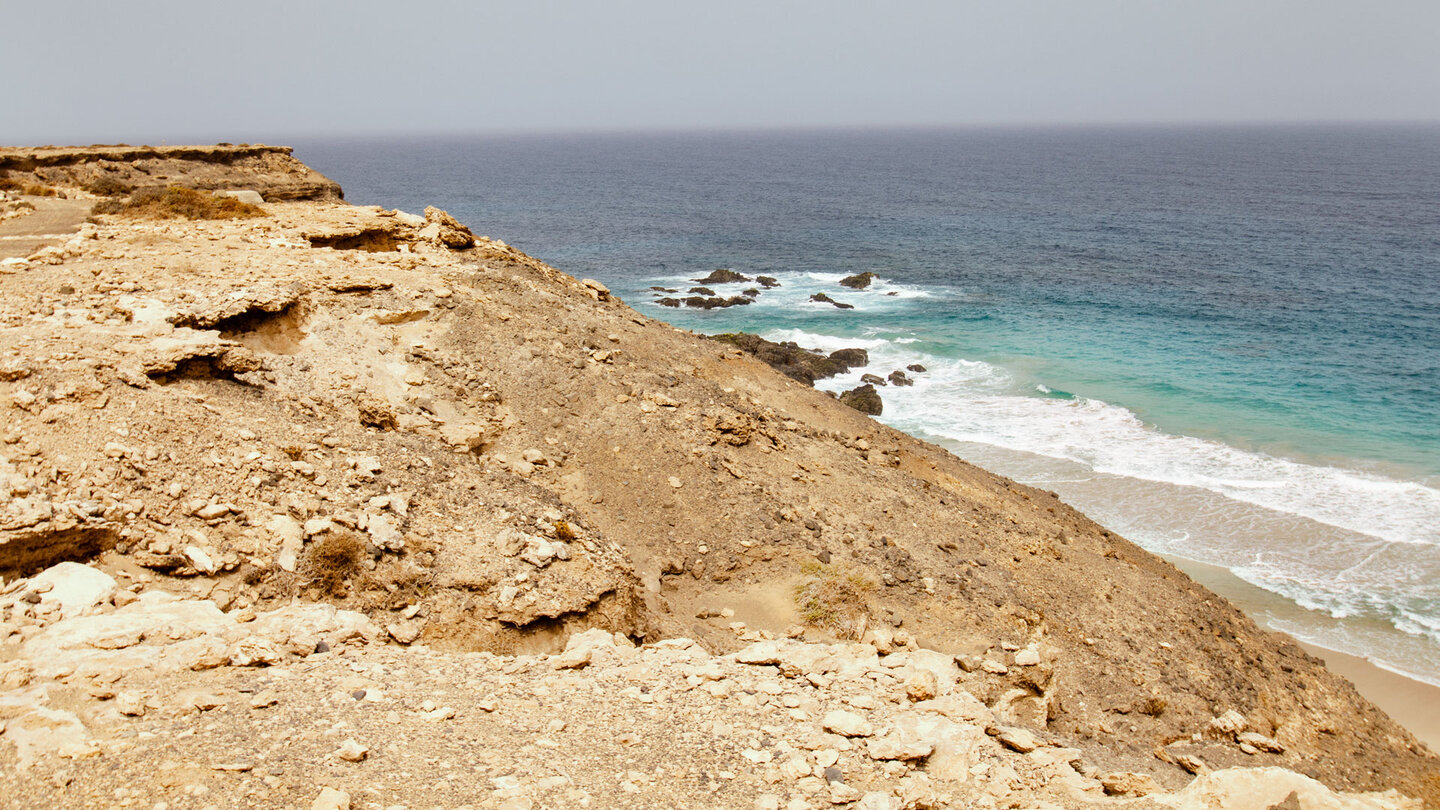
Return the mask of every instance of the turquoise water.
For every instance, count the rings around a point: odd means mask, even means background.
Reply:
[[[1264,619],[1308,640],[1365,656],[1422,679],[1440,679],[1440,127],[1143,130],[1019,130],[489,138],[301,143],[296,153],[342,183],[350,200],[418,210],[430,203],[575,275],[599,277],[643,312],[700,332],[747,330],[816,347],[867,346],[873,365],[825,385],[837,388],[917,362],[928,368],[913,388],[884,388],[885,421],[1010,476],[1054,490],[1088,514],[1155,551],[1221,565],[1288,600],[1293,608]],[[777,277],[783,285],[746,307],[704,312],[659,307],[649,285],[685,289],[717,266]],[[868,269],[883,279],[864,293],[838,287],[839,277]],[[807,299],[821,291],[857,307],[846,312]],[[716,286],[729,296],[750,285]]]

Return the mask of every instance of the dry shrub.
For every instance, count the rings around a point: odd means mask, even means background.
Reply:
[[[563,520],[559,520],[554,522],[553,526],[556,538],[561,541],[567,542],[575,540],[577,536],[574,530],[568,522]]]
[[[99,196],[116,197],[127,195],[134,191],[133,186],[110,175],[102,175],[86,185],[85,189],[91,193]]]
[[[839,637],[859,640],[865,633],[870,613],[866,594],[874,589],[875,583],[859,572],[817,563],[808,563],[801,568],[808,577],[795,587],[793,597],[803,622],[809,625],[830,629]]]
[[[57,196],[60,193],[55,188],[39,184],[26,184],[21,190],[22,195],[45,197]]]
[[[306,558],[305,571],[311,582],[330,595],[340,597],[348,595],[347,581],[361,570],[361,563],[366,553],[366,544],[357,534],[347,531],[333,531],[324,535],[311,545]]]
[[[264,210],[258,206],[230,197],[224,197],[180,186],[171,186],[167,188],[144,188],[137,190],[124,202],[112,200],[102,201],[95,206],[94,214],[116,214],[140,218],[165,219],[169,218],[206,219],[227,219],[265,216]]]
[[[1163,715],[1168,706],[1168,702],[1162,698],[1153,696],[1142,701],[1138,708],[1139,712],[1148,716],[1157,718]]]

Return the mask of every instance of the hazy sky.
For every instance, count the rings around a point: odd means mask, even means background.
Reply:
[[[191,140],[278,141],[289,135],[380,132],[723,128],[889,125],[1237,121],[1440,120],[1440,2],[1433,0],[1043,0],[846,2],[842,0],[727,0],[702,4],[675,0],[463,2],[272,2],[0,0],[4,68],[0,86],[0,143]]]

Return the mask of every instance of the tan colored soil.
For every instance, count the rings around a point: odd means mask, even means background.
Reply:
[[[843,576],[865,582],[862,616],[803,629],[813,643],[853,634],[886,651],[896,633],[957,663],[956,687],[1009,725],[1081,754],[1083,779],[1114,772],[1148,775],[1158,789],[1181,790],[1198,770],[1278,765],[1345,791],[1396,789],[1440,807],[1440,767],[1430,751],[1289,639],[1263,631],[1223,599],[1045,493],[998,477],[868,418],[728,347],[639,315],[595,283],[582,283],[494,240],[471,238],[439,211],[424,218],[332,202],[275,202],[263,219],[210,223],[109,220],[0,274],[0,405],[7,413],[0,454],[0,573],[15,583],[63,560],[83,561],[117,578],[124,595],[171,590],[239,615],[320,601],[365,614],[394,642],[428,644],[430,654],[368,644],[358,660],[314,668],[332,681],[375,664],[425,669],[434,654],[437,683],[462,683],[463,653],[558,654],[572,632],[598,627],[646,644],[683,637],[720,656],[796,625],[795,585]],[[141,735],[132,747],[68,766],[44,757],[22,773],[5,750],[6,778],[30,791],[57,774],[155,774],[164,760]],[[253,734],[206,737],[215,721],[183,715],[151,728],[147,713],[139,731],[171,736],[186,729],[242,754],[261,744]],[[700,747],[659,737],[681,763],[642,762],[639,797],[670,783],[655,767],[735,769],[729,762],[695,763]],[[411,785],[418,805],[463,801],[400,768],[377,782],[377,808]],[[272,745],[299,745],[325,721],[359,723],[303,700]],[[167,673],[161,689],[238,689],[247,674],[224,668],[209,674]],[[1233,731],[1214,734],[1212,720],[1232,711],[1279,752],[1243,751]],[[15,645],[51,621],[25,606],[6,613],[0,636]],[[50,685],[52,704],[90,712],[83,672]],[[181,759],[195,763],[219,753],[188,746]],[[758,781],[730,803],[742,807],[762,794]],[[498,731],[481,723],[462,732],[477,742]],[[288,762],[321,756],[318,737]],[[316,681],[315,701],[332,699],[331,681]],[[309,664],[281,663],[303,685]],[[363,727],[377,751],[383,725]],[[300,788],[283,787],[283,802],[299,802]],[[456,760],[438,747],[429,765]]]

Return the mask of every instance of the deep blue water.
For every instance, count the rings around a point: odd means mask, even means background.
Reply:
[[[744,328],[817,346],[868,345],[879,374],[918,361],[930,368],[911,389],[885,388],[886,421],[1016,477],[1044,484],[1150,548],[1222,565],[1294,602],[1311,624],[1291,630],[1428,678],[1440,678],[1440,228],[1440,127],[1267,128],[896,131],[430,138],[298,142],[296,155],[343,184],[348,200],[418,211],[431,204],[574,275],[599,278],[644,312],[701,332]],[[747,307],[704,312],[658,308],[648,285],[685,289],[717,266],[778,277],[783,285]],[[867,270],[881,274],[875,289],[856,294],[835,284],[841,276]],[[848,312],[806,300],[819,290],[858,307]]]

